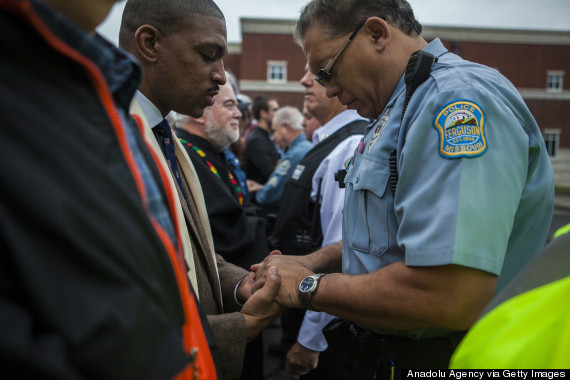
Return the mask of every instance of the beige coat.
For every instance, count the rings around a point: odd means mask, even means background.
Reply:
[[[239,311],[239,307],[234,300],[234,290],[238,281],[249,273],[239,267],[227,262],[219,255],[214,254],[214,248],[210,226],[201,186],[193,165],[184,148],[178,140],[174,138],[176,146],[176,155],[179,167],[183,174],[189,191],[194,200],[201,224],[207,237],[208,249],[199,249],[195,253],[191,244],[187,210],[184,210],[178,194],[175,194],[176,222],[180,230],[184,255],[189,269],[188,278],[200,302],[200,306],[206,314],[220,352],[220,363],[222,371],[220,378],[230,379],[239,377],[242,368],[246,341],[246,330],[245,319]],[[130,113],[139,117],[142,122],[142,130],[143,136],[149,147],[159,158],[165,172],[170,172],[160,147],[136,98],[131,105]],[[176,188],[173,177],[169,176],[168,180],[172,188]],[[202,257],[206,251],[211,253],[211,257]],[[206,280],[205,277],[211,277],[213,284]],[[194,241],[194,245],[202,243]]]

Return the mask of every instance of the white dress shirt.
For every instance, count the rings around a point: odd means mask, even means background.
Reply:
[[[347,138],[338,144],[320,164],[313,177],[311,195],[312,201],[316,200],[319,184],[321,180],[321,205],[320,214],[323,237],[322,247],[342,241],[342,214],[344,202],[344,188],[339,188],[339,184],[335,179],[335,173],[339,170],[345,169],[345,164],[353,155],[355,149],[364,134],[357,134]],[[307,311],[298,335],[298,341],[302,346],[315,351],[323,351],[328,347],[321,329],[336,317],[323,312]],[[321,127],[316,130],[313,135],[313,144],[315,145],[324,140],[341,128],[356,120],[364,120],[355,110],[346,110],[334,117]]]

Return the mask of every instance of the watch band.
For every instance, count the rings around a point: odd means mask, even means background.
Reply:
[[[316,292],[318,288],[320,281],[326,274],[320,273],[305,277],[299,284],[298,291],[300,301],[303,308],[308,310],[317,311],[312,304],[312,297]],[[308,282],[312,284],[309,289],[303,290],[304,285]]]

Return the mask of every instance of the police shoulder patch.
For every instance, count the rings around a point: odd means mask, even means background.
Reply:
[[[439,154],[445,158],[474,157],[482,155],[487,149],[487,141],[485,133],[485,116],[481,107],[477,104],[469,100],[456,100],[443,106],[436,114],[434,121],[434,128],[438,131],[439,137]]]
[[[289,160],[287,159],[282,161],[281,162],[278,167],[277,166],[276,173],[279,175],[286,175],[288,172],[291,166],[291,164]]]

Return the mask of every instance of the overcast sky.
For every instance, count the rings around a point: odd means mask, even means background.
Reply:
[[[517,29],[534,29],[570,31],[570,0],[409,0],[420,23],[427,25],[483,27]],[[228,32],[228,42],[241,42],[240,17],[250,17],[288,19],[296,19],[307,0],[214,0],[225,15]],[[122,10],[126,1],[120,1],[114,7],[112,12],[98,30],[105,36],[116,43],[118,39],[118,33]]]

